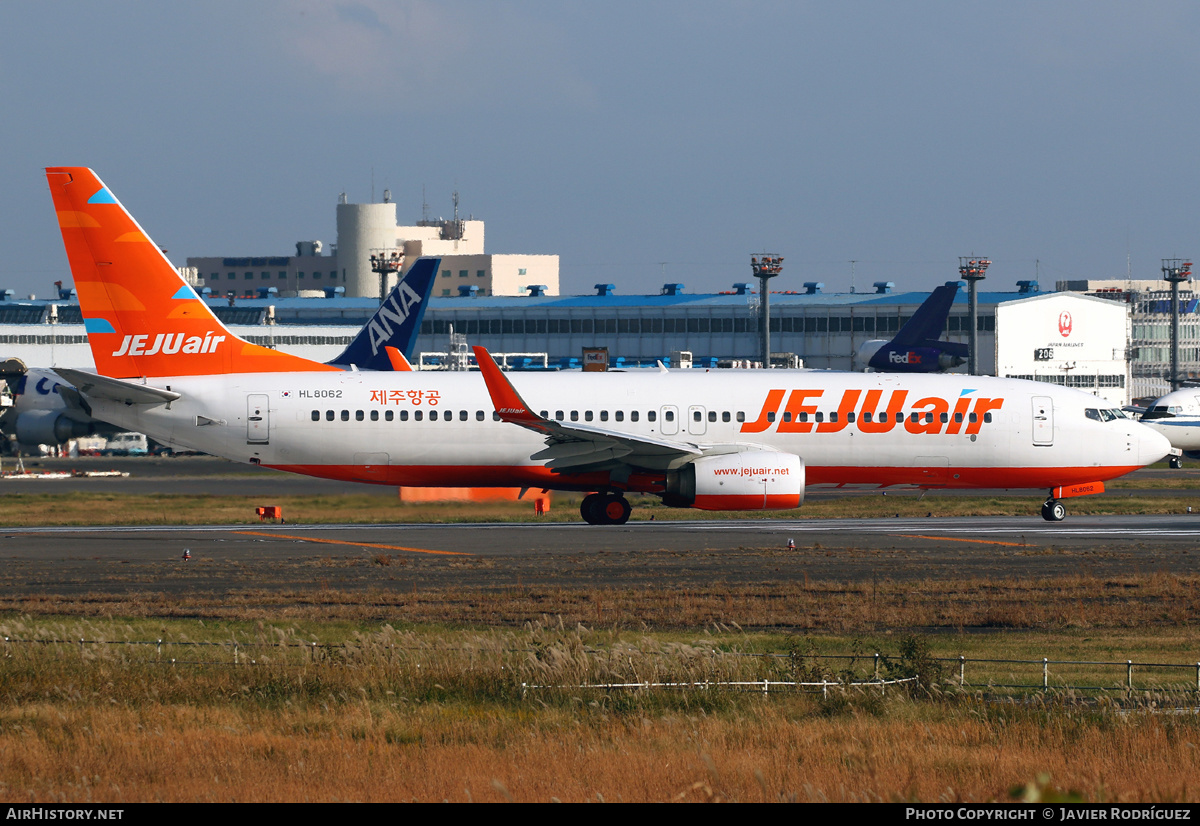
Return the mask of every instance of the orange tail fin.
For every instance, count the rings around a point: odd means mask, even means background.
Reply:
[[[91,169],[77,167],[56,167],[46,169],[48,180],[97,370],[102,375],[119,378],[264,372],[331,371],[337,368],[252,344],[228,331]]]

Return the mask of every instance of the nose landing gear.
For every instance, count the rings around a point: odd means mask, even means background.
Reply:
[[[626,499],[619,493],[593,493],[584,497],[580,509],[582,517],[588,524],[597,525],[605,524],[612,525],[618,525],[625,524],[630,518],[632,508]]]
[[[1051,497],[1044,502],[1041,509],[1042,518],[1047,521],[1054,522],[1060,522],[1066,517],[1066,509],[1064,504],[1059,500]]]

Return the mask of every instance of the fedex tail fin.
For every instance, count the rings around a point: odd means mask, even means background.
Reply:
[[[417,260],[342,354],[329,363],[345,367],[354,365],[361,369],[380,370],[393,370],[393,362],[386,351],[388,347],[398,350],[406,360],[411,358],[422,320],[440,264],[441,258],[422,258]]]
[[[942,334],[945,328],[950,309],[959,290],[959,282],[948,282],[934,290],[897,334],[890,343],[897,348],[918,346],[930,341],[936,341]]]
[[[91,169],[79,167],[57,167],[46,169],[49,184],[97,370],[101,375],[117,378],[333,370],[337,368],[252,344],[230,333]]]

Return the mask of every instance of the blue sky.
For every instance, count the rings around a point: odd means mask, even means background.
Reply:
[[[689,292],[715,291],[750,278],[748,255],[766,249],[787,257],[777,290],[820,279],[832,291],[889,279],[900,289],[927,289],[956,276],[958,255],[980,254],[993,259],[986,289],[1011,289],[1017,279],[1107,278],[1159,276],[1159,259],[1196,254],[1200,5],[1182,2],[703,2],[454,2],[27,2],[0,2],[0,181],[4,194],[0,286],[43,295],[68,272],[41,169],[49,165],[91,165],[177,264],[190,255],[288,255],[300,239],[334,240],[334,206],[340,191],[360,203],[390,187],[403,221],[420,218],[423,186],[433,217],[450,215],[452,189],[460,190],[461,211],[486,220],[490,252],[559,253],[564,292],[590,292],[594,282],[614,283],[625,294],[656,293],[664,280],[684,282]]]

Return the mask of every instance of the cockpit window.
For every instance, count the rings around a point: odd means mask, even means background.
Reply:
[[[1086,417],[1098,421],[1105,422],[1127,418],[1121,410],[1117,409],[1102,409],[1086,408],[1085,413]]]

